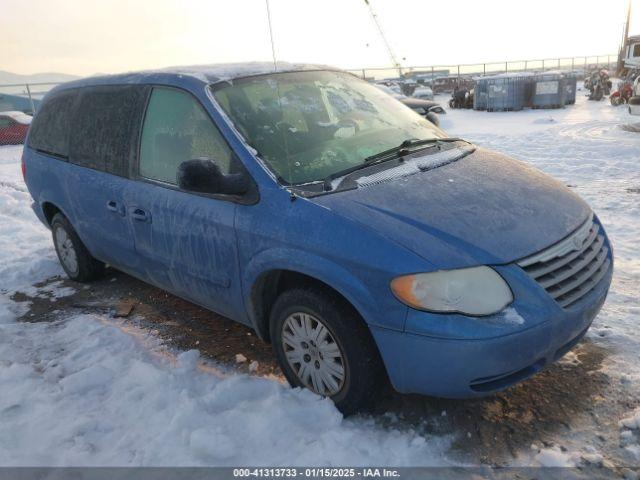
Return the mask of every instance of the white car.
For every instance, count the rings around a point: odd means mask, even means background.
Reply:
[[[399,87],[395,89],[383,84],[374,84],[377,88],[397,99],[402,99],[407,97],[399,91]]]
[[[417,88],[416,89],[413,93],[412,97],[426,100],[433,100],[434,96],[433,91],[430,87],[426,86],[422,86]]]

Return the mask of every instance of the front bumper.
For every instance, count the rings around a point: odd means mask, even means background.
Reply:
[[[416,325],[427,325],[431,322],[442,320],[446,326],[447,318],[455,322],[451,317],[458,317],[458,321],[474,320],[477,325],[478,320],[460,316],[442,316],[434,321],[435,315],[424,312],[410,311],[404,333],[375,327],[371,328],[394,388],[401,393],[412,393],[451,398],[465,398],[482,396],[501,390],[530,376],[557,360],[574,347],[585,334],[604,302],[611,282],[613,266],[593,290],[569,308],[562,309],[544,292],[534,292],[537,301],[527,298],[520,304],[516,301],[513,306],[524,318],[525,324],[511,333],[487,338],[446,338],[431,335],[425,330],[423,334],[416,333]]]

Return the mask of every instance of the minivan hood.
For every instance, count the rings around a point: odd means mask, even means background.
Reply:
[[[356,189],[315,197],[311,201],[376,231],[427,260],[438,269],[447,269],[484,264],[505,264],[526,257],[555,243],[579,227],[592,211],[581,198],[559,182],[525,163],[488,150],[478,150],[455,162],[427,171]]]

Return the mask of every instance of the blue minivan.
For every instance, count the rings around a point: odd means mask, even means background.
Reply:
[[[582,338],[605,300],[612,276],[613,253],[603,226],[588,205],[568,188],[529,165],[445,134],[442,130],[374,86],[346,72],[320,67],[248,64],[184,68],[89,78],[60,85],[47,95],[33,121],[23,155],[23,170],[36,215],[50,228],[60,262],[70,278],[84,283],[100,276],[106,264],[255,329],[260,338],[271,343],[285,377],[292,384],[331,398],[345,414],[364,409],[388,380],[397,391],[456,398],[486,395],[521,381],[563,356]]]

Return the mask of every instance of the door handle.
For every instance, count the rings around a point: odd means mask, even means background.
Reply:
[[[125,215],[124,207],[121,207],[118,203],[118,202],[112,200],[107,202],[106,207],[109,211],[117,213],[121,216]]]
[[[132,218],[137,221],[145,222],[150,221],[150,214],[144,210],[140,208],[137,207],[132,210],[131,215]]]

